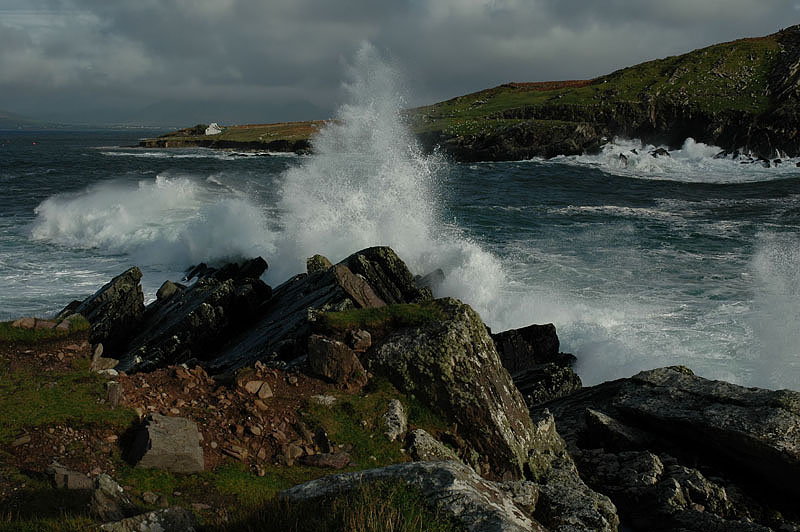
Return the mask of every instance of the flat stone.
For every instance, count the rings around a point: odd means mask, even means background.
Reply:
[[[38,330],[43,329],[54,329],[58,325],[57,322],[48,320],[38,320],[37,318],[34,328]]]
[[[331,469],[342,469],[348,466],[351,461],[350,455],[346,452],[340,451],[342,452],[328,453],[324,453],[301,457],[299,463],[306,466]]]
[[[201,438],[197,426],[193,421],[180,417],[168,417],[157,414],[151,414],[147,419],[135,438],[129,453],[129,458],[137,467],[146,468],[155,468],[177,473],[196,473],[204,470],[204,460],[202,448],[200,444]]]
[[[93,488],[93,482],[86,474],[71,470],[54,461],[45,471],[57,489],[82,490],[89,490]]]
[[[139,511],[124,492],[123,488],[107,474],[102,474],[97,477],[93,483],[93,491],[89,506],[90,513],[103,521],[117,521],[137,514]]]

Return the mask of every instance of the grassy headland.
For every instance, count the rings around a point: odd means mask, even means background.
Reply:
[[[768,158],[781,151],[793,155],[800,153],[800,118],[797,87],[800,56],[800,26],[794,26],[772,35],[718,44],[677,56],[650,61],[589,80],[530,83],[511,83],[407,111],[407,120],[426,148],[440,147],[459,160],[499,160],[594,152],[608,137],[627,136],[677,147],[687,136],[731,150],[744,147]],[[321,122],[228,127],[217,136],[189,135],[183,130],[142,142],[144,146],[199,146],[256,149],[278,149],[280,143],[289,151],[308,150],[308,141]]]

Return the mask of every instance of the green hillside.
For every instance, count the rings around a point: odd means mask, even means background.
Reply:
[[[507,84],[408,111],[407,119],[427,150],[438,146],[458,160],[500,160],[592,152],[613,136],[626,136],[677,147],[688,137],[728,149],[746,148],[766,158],[781,153],[800,155],[800,125],[798,77],[800,73],[800,26],[795,26],[766,37],[742,39],[632,66],[592,80]],[[284,138],[287,149],[308,148],[307,138],[319,127],[310,123],[294,123],[287,129],[285,124],[229,128],[215,140],[187,137],[185,130],[164,137],[172,145],[189,144],[224,147],[238,142],[253,148]]]

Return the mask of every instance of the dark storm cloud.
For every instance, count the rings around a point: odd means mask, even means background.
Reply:
[[[109,2],[105,0],[6,0],[0,10],[0,108],[67,119],[153,121],[263,121],[328,117],[341,97],[342,65],[366,39],[402,67],[410,93],[409,104],[421,104],[510,81],[592,77],[640,61],[683,52],[715,42],[770,33],[794,23],[800,13],[792,0],[671,0],[659,1],[607,0],[601,3],[576,0],[404,0],[391,2],[299,0],[266,2],[255,0],[138,0],[134,2]]]

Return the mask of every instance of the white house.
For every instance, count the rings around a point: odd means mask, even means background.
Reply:
[[[211,123],[206,129],[205,131],[205,135],[214,135],[219,134],[223,131],[222,130],[218,125],[217,123]]]

